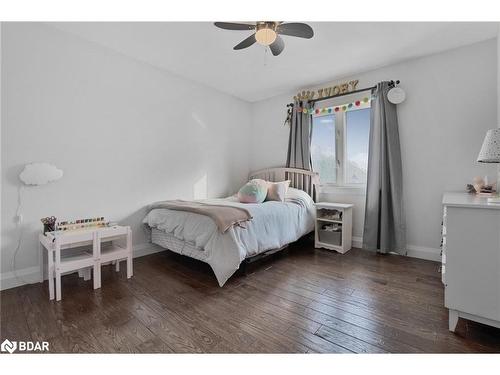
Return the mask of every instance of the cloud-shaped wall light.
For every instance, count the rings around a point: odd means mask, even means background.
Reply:
[[[26,165],[22,172],[20,173],[19,178],[27,185],[43,185],[55,181],[59,179],[63,176],[63,171],[59,169],[55,166],[48,163],[32,163]]]

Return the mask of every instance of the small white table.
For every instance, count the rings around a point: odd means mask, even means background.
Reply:
[[[61,274],[77,271],[81,272],[87,281],[90,277],[90,268],[93,268],[94,278],[94,289],[101,288],[101,264],[123,260],[127,260],[127,279],[133,275],[132,254],[132,242],[130,226],[118,226],[83,229],[82,230],[50,232],[45,235],[41,233],[39,237],[41,261],[40,266],[40,282],[43,282],[45,267],[43,260],[43,252],[47,250],[47,272],[49,284],[49,299],[54,300],[54,294],[57,301],[61,300]],[[92,245],[92,251],[84,250],[71,254],[65,254],[67,250]],[[120,246],[114,242],[118,240],[123,240],[126,246]],[[101,247],[102,242],[111,242],[110,246]]]
[[[352,210],[353,204],[322,202],[315,203],[316,210],[315,231],[315,248],[324,248],[336,251],[343,254],[350,250],[352,245]],[[325,225],[333,225],[339,227],[340,231],[327,233],[328,232],[321,229]],[[339,213],[339,217],[337,218],[325,217],[325,212],[332,212],[335,211]]]

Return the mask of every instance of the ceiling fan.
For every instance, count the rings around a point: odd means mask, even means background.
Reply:
[[[280,35],[285,35],[309,39],[313,37],[314,33],[312,28],[308,25],[303,23],[288,23],[268,21],[258,21],[255,25],[242,23],[219,22],[215,22],[214,25],[225,30],[256,30],[253,34],[232,48],[238,50],[246,48],[256,43],[269,47],[274,56],[278,56],[284,49],[284,42]]]

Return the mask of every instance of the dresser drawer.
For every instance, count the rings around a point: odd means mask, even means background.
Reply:
[[[450,309],[500,322],[500,209],[487,209],[472,207],[447,207],[447,230],[445,246],[443,246],[443,274],[442,279],[446,281],[445,298],[445,306]]]

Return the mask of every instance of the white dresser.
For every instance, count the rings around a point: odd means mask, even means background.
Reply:
[[[500,204],[487,203],[487,198],[464,193],[450,193],[443,194],[443,237],[442,260],[442,279],[445,286],[445,305],[449,310],[449,330],[454,332],[459,317],[479,322],[500,328]]]

